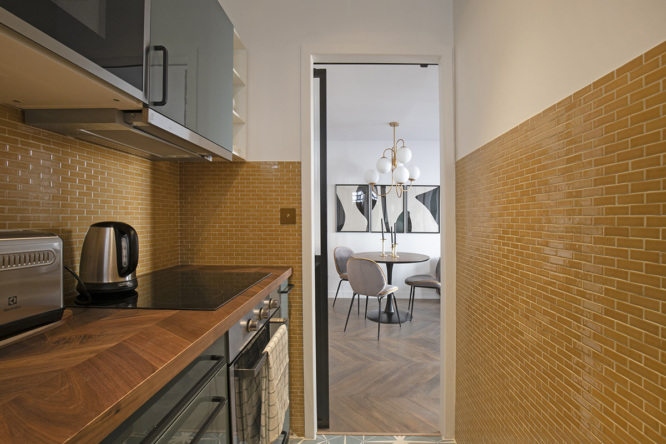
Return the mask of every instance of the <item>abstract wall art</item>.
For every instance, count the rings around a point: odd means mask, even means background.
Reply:
[[[367,232],[369,227],[369,185],[336,185],[336,232]]]

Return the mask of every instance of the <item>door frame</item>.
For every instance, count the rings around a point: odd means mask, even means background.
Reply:
[[[317,433],[316,396],[316,347],[315,343],[316,319],[314,295],[314,221],[313,204],[314,200],[313,109],[313,75],[314,63],[331,63],[335,62],[358,63],[426,63],[439,65],[440,187],[440,206],[442,210],[442,230],[441,243],[443,284],[442,288],[440,354],[440,429],[444,438],[454,439],[455,419],[455,186],[454,68],[453,46],[441,46],[410,48],[382,46],[347,45],[343,46],[301,47],[301,158],[302,236],[303,298],[303,341],[305,438],[313,439]]]

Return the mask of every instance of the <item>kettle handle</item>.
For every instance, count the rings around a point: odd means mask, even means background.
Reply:
[[[122,223],[118,223],[114,226],[120,236],[117,236],[119,249],[120,247],[120,240],[122,236],[127,236],[129,241],[129,259],[127,267],[122,267],[122,262],[120,256],[118,259],[118,273],[120,277],[125,277],[136,270],[138,263],[139,248],[138,243],[138,236],[136,230],[128,224]]]

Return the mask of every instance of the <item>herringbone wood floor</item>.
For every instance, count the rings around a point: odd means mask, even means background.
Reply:
[[[403,323],[402,328],[397,325],[381,324],[381,338],[377,341],[377,323],[363,318],[365,300],[364,296],[361,300],[361,314],[357,314],[356,304],[351,314],[347,331],[342,332],[351,299],[341,299],[332,307],[333,299],[329,299],[330,427],[325,433],[352,433],[410,435],[417,434],[438,434],[439,398],[440,300],[417,300],[414,312],[414,321]],[[368,311],[377,309],[377,300],[371,297],[368,307]],[[399,300],[398,305],[404,311],[407,307],[407,300]]]

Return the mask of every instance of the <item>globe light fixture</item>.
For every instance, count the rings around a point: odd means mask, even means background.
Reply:
[[[367,183],[371,185],[371,192],[381,196],[386,196],[394,189],[398,197],[401,197],[403,192],[409,190],[414,182],[420,175],[420,171],[418,167],[412,165],[408,167],[404,165],[410,161],[412,157],[412,152],[405,144],[403,139],[396,140],[396,127],[400,125],[397,121],[388,123],[393,129],[393,146],[384,150],[382,157],[376,162],[376,169],[370,169],[365,172],[364,179]],[[379,180],[380,174],[385,174],[391,172],[391,186],[385,194],[378,193],[375,187]],[[398,149],[398,143],[402,144]],[[406,187],[407,182],[410,182]]]

